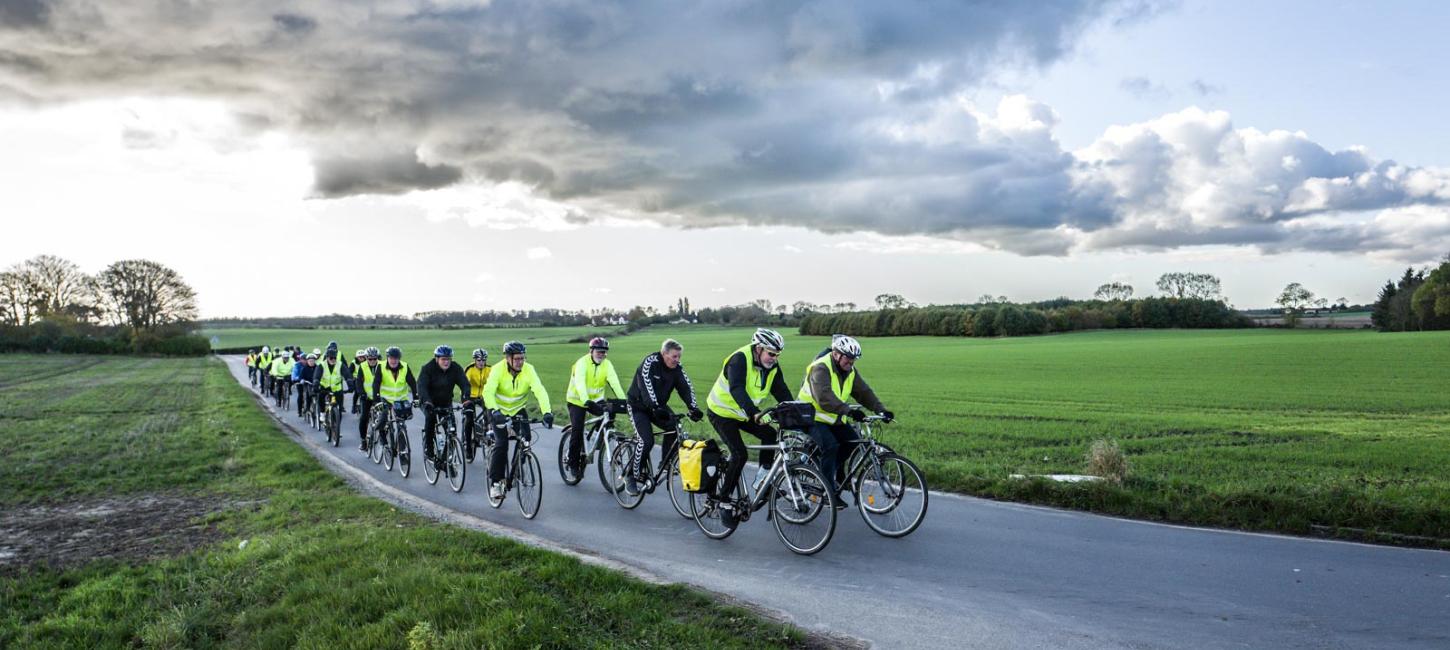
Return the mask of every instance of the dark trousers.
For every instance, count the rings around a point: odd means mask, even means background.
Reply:
[[[492,432],[494,440],[494,447],[489,469],[490,483],[497,482],[504,480],[507,470],[509,459],[509,448],[508,427],[513,426],[516,435],[522,438],[531,436],[531,431],[526,417],[516,420],[510,416],[506,416],[495,423]],[[521,411],[519,415],[524,416],[525,412]]]
[[[589,412],[581,406],[569,403],[567,409],[570,421],[570,433],[568,441],[567,458],[577,466],[582,465],[582,459],[585,422]]]
[[[640,479],[642,459],[649,457],[654,445],[654,426],[665,431],[661,457],[664,458],[675,444],[677,439],[678,424],[673,415],[668,418],[657,418],[651,409],[637,408],[633,403],[628,405],[629,416],[636,431],[635,451],[631,471]]]
[[[377,400],[368,399],[364,396],[361,403],[361,409],[358,415],[358,431],[361,441],[367,442],[367,430],[372,414],[373,407],[377,402]]]
[[[724,478],[718,486],[718,494],[727,496],[732,495],[747,461],[747,450],[740,434],[744,430],[759,439],[762,444],[771,445],[777,441],[777,433],[771,426],[719,417],[711,411],[708,417],[716,432],[725,443],[731,454]],[[760,450],[759,462],[762,468],[768,468],[775,460],[775,451],[772,449]]]
[[[434,457],[435,439],[433,435],[434,428],[443,417],[451,417],[451,411],[447,410],[451,407],[451,401],[444,403],[432,402],[432,409],[424,409],[424,420],[423,435],[425,458],[430,459]]]
[[[827,486],[833,495],[839,489],[837,485],[837,474],[852,449],[853,442],[859,438],[852,427],[844,424],[830,425],[815,421],[809,432],[810,436],[821,449],[820,468],[827,482]]]

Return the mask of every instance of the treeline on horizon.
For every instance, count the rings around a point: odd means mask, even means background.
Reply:
[[[1381,289],[1371,311],[1371,323],[1381,332],[1397,332],[1437,330],[1450,329],[1450,254],[1435,268],[1407,268],[1398,280],[1390,279]]]

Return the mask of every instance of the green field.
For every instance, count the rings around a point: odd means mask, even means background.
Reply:
[[[1316,525],[1450,539],[1450,372],[1450,332],[1383,334],[1364,331],[1263,330],[1215,331],[1113,331],[1024,338],[988,339],[912,337],[867,339],[860,369],[902,421],[885,435],[927,471],[933,487],[995,497],[1067,506],[1141,518],[1306,534]],[[685,362],[700,392],[714,379],[724,355],[748,339],[749,330],[713,327],[654,328],[615,340],[612,355],[624,376],[667,335],[685,343]],[[402,344],[411,363],[421,361],[439,341],[465,352],[481,344],[497,354],[503,331],[433,332],[327,331],[292,334],[301,345],[316,346],[336,337],[344,347]],[[1008,475],[1084,472],[1086,447],[1100,437],[1119,440],[1133,468],[1124,486],[1069,486],[1008,479]],[[569,365],[584,352],[581,344],[538,343],[528,351],[554,394],[563,393]],[[827,342],[823,337],[789,336],[784,362],[794,391],[805,365]],[[229,345],[242,339],[224,330],[217,333]]]
[[[811,644],[802,634],[684,588],[652,586],[560,555],[418,517],[358,494],[278,429],[216,359],[159,359],[0,355],[0,431],[6,454],[0,478],[0,648],[225,647],[422,648],[685,646],[779,647]]]

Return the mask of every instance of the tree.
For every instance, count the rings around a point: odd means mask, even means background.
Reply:
[[[1314,293],[1296,282],[1286,286],[1276,301],[1284,310],[1284,322],[1287,327],[1295,327],[1304,309],[1314,303],[1315,299]]]
[[[1205,273],[1183,272],[1164,273],[1156,283],[1157,288],[1169,297],[1180,298],[1214,299],[1220,296],[1221,290],[1221,282],[1215,275]]]
[[[1415,291],[1411,301],[1413,310],[1423,328],[1430,329],[1443,329],[1450,320],[1450,255],[1440,265],[1430,273]]]
[[[105,311],[116,323],[127,325],[136,331],[149,331],[165,325],[191,322],[196,318],[195,292],[176,271],[158,263],[147,260],[123,260],[111,264],[97,278],[97,290]]]
[[[1094,293],[1094,297],[1099,300],[1110,301],[1118,301],[1130,299],[1134,293],[1134,288],[1130,285],[1123,283],[1114,282],[1100,285]]]
[[[52,255],[40,255],[21,264],[21,269],[31,283],[38,314],[42,316],[53,314],[69,314],[76,315],[91,303],[93,281],[72,262]]]
[[[1395,281],[1389,280],[1381,289],[1373,306],[1371,314],[1371,323],[1381,331],[1388,331],[1393,329],[1390,309],[1390,305],[1397,291]]]
[[[881,294],[875,297],[875,303],[878,309],[882,310],[891,309],[899,309],[906,308],[909,304],[900,294]]]
[[[30,325],[36,316],[35,309],[36,304],[31,291],[31,286],[24,275],[13,268],[0,273],[0,316],[7,325],[26,326]]]

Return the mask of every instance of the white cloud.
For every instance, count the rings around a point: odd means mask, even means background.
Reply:
[[[532,260],[544,260],[552,257],[552,253],[550,249],[546,247],[532,247],[527,249],[526,254],[527,259]]]
[[[800,253],[804,251],[801,248],[791,244],[784,244],[781,249],[789,253]]]

